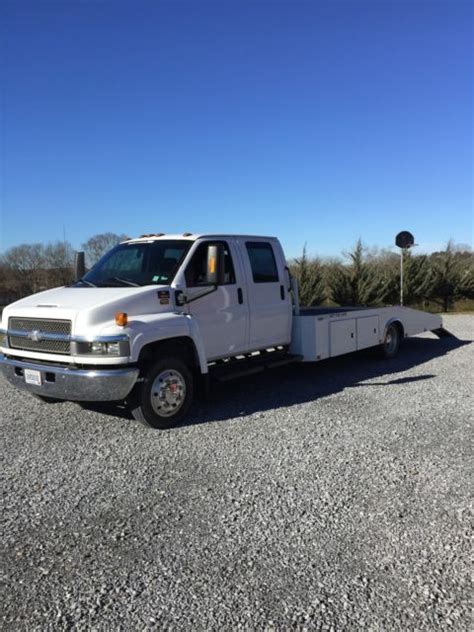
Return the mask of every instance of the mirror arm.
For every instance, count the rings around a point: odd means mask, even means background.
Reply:
[[[214,285],[211,289],[203,293],[193,297],[189,299],[187,297],[185,300],[185,304],[187,304],[191,303],[208,295],[218,290],[218,285]]]

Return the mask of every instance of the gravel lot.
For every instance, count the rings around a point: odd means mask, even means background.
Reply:
[[[83,410],[73,403],[44,404],[17,392],[0,377],[0,396],[3,455],[2,479],[3,629],[143,630],[148,629],[223,630],[350,629],[393,630],[469,629],[470,625],[470,547],[472,471],[471,402],[473,346],[454,339],[437,340],[428,335],[406,341],[398,359],[388,362],[366,354],[314,365],[289,367],[227,384],[193,409],[189,425],[163,432],[146,429],[112,407],[101,411]],[[447,316],[444,324],[463,341],[472,339],[474,316]]]

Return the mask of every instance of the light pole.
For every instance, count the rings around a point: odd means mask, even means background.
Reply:
[[[403,275],[403,260],[404,250],[405,249],[401,248],[400,255],[400,305],[403,306],[403,286],[404,282]]]
[[[415,245],[414,240],[414,236],[408,231],[402,231],[396,235],[395,242],[396,246],[400,248],[400,305],[403,306],[403,298],[404,276],[404,251]]]

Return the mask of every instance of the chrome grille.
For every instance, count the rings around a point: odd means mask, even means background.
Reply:
[[[53,334],[67,336],[71,335],[71,321],[67,320],[27,318],[11,317],[9,321],[8,329],[16,331],[33,332],[35,331],[48,334]],[[62,340],[32,340],[26,337],[9,335],[8,340],[10,348],[48,353],[70,354],[70,342]]]

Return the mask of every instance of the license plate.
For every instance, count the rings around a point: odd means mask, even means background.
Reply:
[[[24,373],[25,382],[32,385],[41,386],[42,382],[41,377],[41,372],[37,370],[26,369],[25,368]]]

